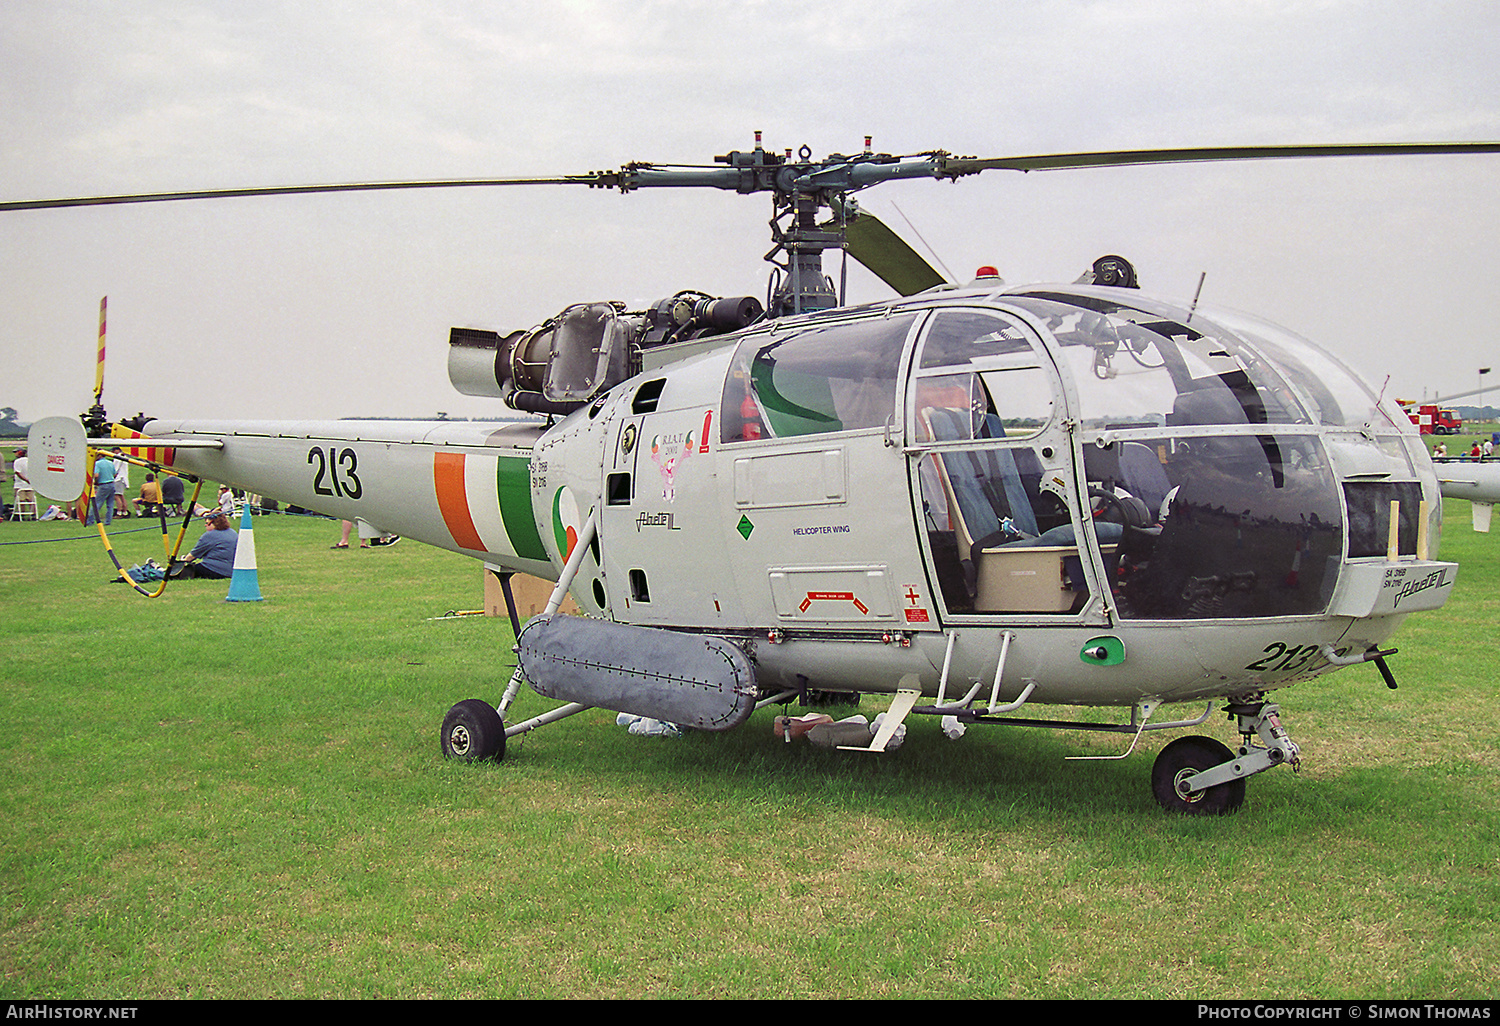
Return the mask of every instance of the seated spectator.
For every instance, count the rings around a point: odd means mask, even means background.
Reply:
[[[162,490],[152,474],[147,474],[139,496],[134,499],[133,503],[139,515],[156,515],[162,503]]]
[[[13,465],[13,500],[18,505],[30,502],[33,512],[35,508],[35,493],[29,478],[29,462],[26,448],[17,448]]]
[[[184,484],[180,477],[173,475],[164,475],[161,485],[162,501],[173,515],[181,515],[184,501]]]
[[[208,527],[185,561],[174,563],[168,575],[174,578],[194,578],[225,579],[232,575],[238,536],[230,527],[228,519],[220,512],[211,512],[208,517]]]

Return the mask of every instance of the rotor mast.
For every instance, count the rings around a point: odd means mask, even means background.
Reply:
[[[846,227],[851,193],[892,179],[942,177],[944,154],[936,153],[908,159],[870,151],[871,137],[865,136],[865,151],[857,155],[834,154],[815,162],[805,144],[794,158],[791,148],[778,155],[763,148],[761,131],[755,131],[755,147],[749,151],[733,151],[713,158],[725,168],[667,167],[641,163],[627,164],[617,172],[594,172],[592,187],[618,188],[623,192],[656,187],[709,187],[746,194],[772,192],[773,214],[770,223],[774,245],[764,258],[778,267],[766,307],[770,317],[834,308],[843,300],[822,268],[825,251],[846,248]],[[836,217],[819,225],[819,213],[826,209]]]

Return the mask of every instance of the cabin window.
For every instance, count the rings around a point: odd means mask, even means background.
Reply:
[[[842,322],[784,334],[758,334],[740,343],[724,387],[721,434],[724,443],[884,427],[894,415],[897,380],[901,353],[917,315],[904,315]]]
[[[937,312],[922,341],[911,405],[915,422],[910,427],[910,438],[933,437],[929,411],[968,411],[967,424],[951,424],[952,438],[1022,438],[1037,435],[1051,421],[1055,407],[1055,390],[1049,361],[1028,331],[1009,319],[987,311],[956,309]]]

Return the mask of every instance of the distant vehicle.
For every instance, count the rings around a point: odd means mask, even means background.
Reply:
[[[1462,431],[1462,420],[1454,410],[1442,408],[1435,404],[1426,404],[1418,405],[1410,401],[1398,400],[1413,424],[1417,425],[1420,434],[1455,435]]]

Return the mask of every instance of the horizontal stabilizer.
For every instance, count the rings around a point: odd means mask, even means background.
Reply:
[[[1500,502],[1500,461],[1436,461],[1434,465],[1438,475],[1441,494],[1446,498],[1459,498],[1482,502]]]
[[[38,493],[54,501],[73,502],[83,493],[87,481],[89,449],[125,450],[130,452],[152,450],[165,454],[173,448],[223,449],[223,441],[219,439],[155,440],[138,436],[134,438],[86,438],[82,423],[77,417],[48,417],[36,421],[29,430],[27,443],[32,465],[32,483]]]
[[[27,443],[32,485],[38,493],[54,501],[71,502],[82,494],[87,478],[87,445],[82,423],[74,417],[47,417],[34,422],[29,430]]]

